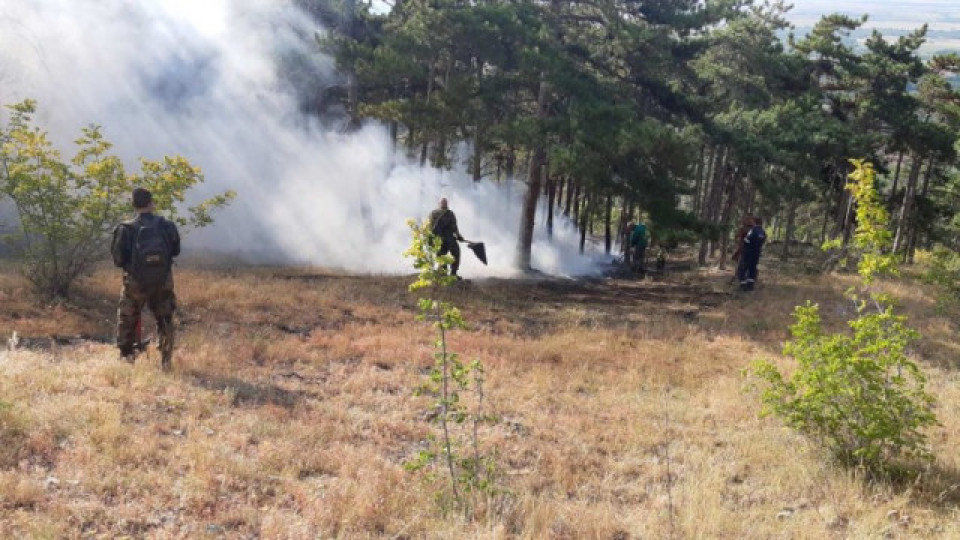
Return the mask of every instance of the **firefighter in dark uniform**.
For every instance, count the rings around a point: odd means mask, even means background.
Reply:
[[[459,231],[455,214],[448,207],[448,202],[446,198],[441,198],[439,202],[439,207],[431,212],[429,219],[432,234],[441,239],[441,245],[439,255],[451,254],[454,258],[454,262],[450,268],[450,274],[456,276],[460,265],[461,257],[461,252],[458,242],[466,241]]]
[[[766,235],[762,225],[762,220],[758,217],[754,217],[752,223],[752,227],[744,237],[743,242],[742,259],[738,269],[741,290],[746,291],[750,291],[754,290],[758,271],[757,267],[762,253],[762,248],[766,240]]]

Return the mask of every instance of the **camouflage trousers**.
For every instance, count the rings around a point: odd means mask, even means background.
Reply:
[[[138,284],[130,275],[124,273],[122,297],[118,307],[117,330],[117,345],[122,355],[128,356],[133,354],[139,339],[137,328],[140,321],[142,311],[145,306],[150,309],[156,320],[159,345],[164,365],[168,365],[171,360],[174,342],[173,314],[176,308],[176,300],[174,292],[172,272],[162,286],[146,289]]]

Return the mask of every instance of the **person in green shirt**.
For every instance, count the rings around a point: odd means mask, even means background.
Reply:
[[[648,243],[648,238],[649,234],[646,225],[639,221],[634,227],[630,237],[630,244],[633,250],[633,263],[636,270],[641,277],[645,277],[645,254]]]

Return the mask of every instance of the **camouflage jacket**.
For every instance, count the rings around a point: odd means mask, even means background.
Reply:
[[[458,228],[456,218],[453,212],[448,209],[439,208],[431,212],[429,219],[432,233],[446,242],[461,240],[463,238],[460,234]]]

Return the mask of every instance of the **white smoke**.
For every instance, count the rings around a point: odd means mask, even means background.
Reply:
[[[317,52],[314,36],[322,30],[298,9],[277,0],[0,0],[0,103],[9,104],[29,97],[39,100],[38,121],[69,156],[71,142],[83,126],[96,121],[129,167],[135,168],[138,156],[154,159],[180,153],[203,170],[207,181],[196,196],[206,196],[229,188],[238,191],[238,198],[209,229],[190,235],[186,245],[256,256],[262,261],[307,263],[364,272],[405,272],[411,269],[401,254],[410,241],[405,219],[426,217],[441,196],[447,196],[467,239],[486,242],[490,266],[485,268],[465,250],[463,276],[511,275],[519,223],[520,193],[489,182],[475,183],[462,173],[422,168],[394,151],[385,127],[370,123],[349,135],[328,129],[299,112],[297,98],[278,75],[276,60],[293,52],[311,62],[303,68],[325,80],[337,80],[331,61]],[[585,258],[577,254],[577,231],[569,222],[558,220],[553,240],[546,240],[541,211],[532,255],[534,267],[551,274],[576,275],[596,272],[597,254]]]

